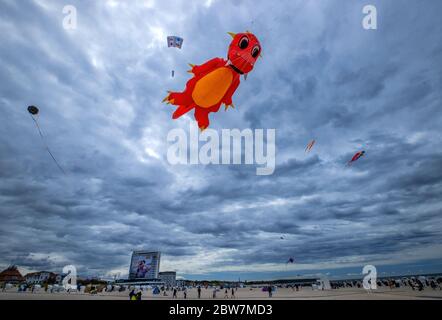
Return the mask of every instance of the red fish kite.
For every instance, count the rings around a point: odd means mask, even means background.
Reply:
[[[351,165],[351,164],[359,159],[363,156],[365,155],[365,151],[361,151],[357,152],[347,164],[347,165]]]
[[[316,141],[314,140],[312,140],[307,146],[305,150],[305,152],[310,152],[314,145]]]
[[[187,83],[184,92],[170,92],[163,102],[178,106],[176,110],[173,114],[173,119],[176,119],[195,108],[194,115],[200,129],[203,130],[209,126],[209,113],[218,111],[222,103],[226,110],[230,107],[234,108],[232,101],[233,96],[240,83],[240,75],[246,76],[253,68],[261,52],[261,46],[256,36],[249,32],[235,34],[229,33],[233,39],[228,49],[227,60],[220,58],[214,58],[199,66],[190,64],[192,69],[188,71],[194,75]]]

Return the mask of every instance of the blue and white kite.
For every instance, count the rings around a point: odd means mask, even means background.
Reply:
[[[183,42],[183,38],[176,36],[169,36],[167,37],[168,47],[175,47],[181,49],[182,47]]]

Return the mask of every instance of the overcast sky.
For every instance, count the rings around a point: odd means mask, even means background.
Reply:
[[[40,269],[61,272],[64,265],[75,264],[80,275],[127,276],[131,250],[161,250],[161,271],[176,270],[180,276],[192,279],[268,279],[315,273],[359,274],[365,264],[374,264],[381,272],[442,271],[442,78],[441,1],[396,0],[312,1],[210,1],[92,1],[0,0],[0,267],[18,263],[23,272]],[[274,175],[257,177],[254,165],[170,165],[167,159],[167,133],[176,127],[188,131],[194,115],[172,120],[173,107],[161,103],[168,90],[181,91],[189,77],[187,63],[200,64],[214,57],[225,57],[231,39],[227,32],[247,31],[254,32],[261,42],[263,56],[232,98],[236,108],[210,115],[211,127],[219,132],[224,128],[276,129],[276,167]],[[62,174],[48,154],[26,109],[29,104],[40,107],[39,121],[49,147],[67,174]],[[378,30],[362,29],[363,7],[367,4],[377,5]],[[78,23],[77,30],[64,30],[62,9],[67,3],[77,7]],[[179,35],[185,39],[182,50],[167,48],[166,35]],[[367,155],[349,168],[345,163],[358,151],[365,150]],[[310,154],[304,154],[305,145],[313,138],[318,141]],[[295,264],[285,264],[289,257],[295,258]]]

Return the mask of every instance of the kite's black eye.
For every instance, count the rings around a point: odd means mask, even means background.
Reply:
[[[256,45],[256,46],[253,47],[252,52],[252,57],[256,58],[259,55],[260,51],[260,47]]]
[[[243,36],[239,42],[239,46],[241,49],[245,49],[247,48],[249,43],[249,39],[245,36],[244,37]]]

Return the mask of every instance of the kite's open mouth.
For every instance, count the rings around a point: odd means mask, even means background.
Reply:
[[[245,73],[243,72],[232,64],[229,64],[229,65],[233,70],[242,75],[243,74]]]
[[[253,61],[251,61],[246,57],[242,56],[241,54],[237,54],[237,55],[230,59],[230,64],[234,69],[236,71],[240,74],[243,74],[249,72],[253,67]]]

